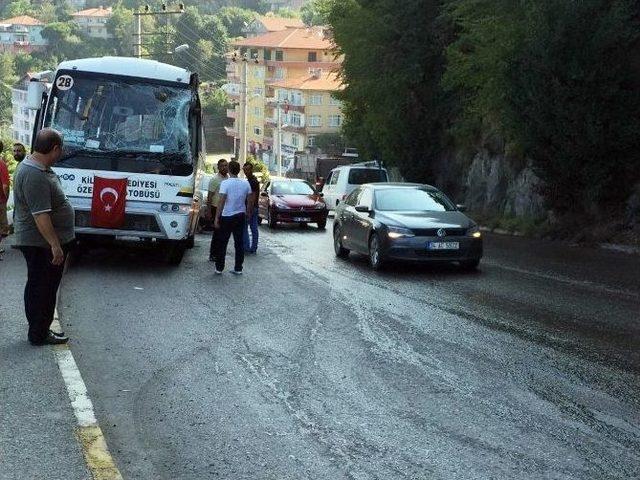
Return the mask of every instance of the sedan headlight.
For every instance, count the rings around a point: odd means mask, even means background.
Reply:
[[[476,225],[467,230],[466,235],[470,237],[477,238],[481,238],[482,235],[480,230],[478,226]]]
[[[415,236],[413,232],[409,229],[402,227],[392,226],[388,226],[388,236],[393,239],[413,237]]]

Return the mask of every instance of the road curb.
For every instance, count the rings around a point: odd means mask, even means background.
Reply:
[[[604,242],[595,244],[596,247],[600,249],[631,255],[640,255],[640,247],[636,247],[629,245],[609,243]],[[480,226],[480,231],[507,236],[522,237],[528,237],[524,233],[517,231],[511,231],[499,228],[492,228],[485,226]],[[580,246],[580,244],[571,244],[573,245]]]

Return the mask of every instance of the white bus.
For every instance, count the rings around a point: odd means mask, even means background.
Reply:
[[[151,240],[165,248],[170,262],[180,264],[186,248],[192,247],[199,211],[200,194],[195,187],[201,176],[205,153],[197,75],[181,68],[145,59],[113,57],[103,57],[65,61],[58,66],[50,90],[35,78],[29,85],[29,106],[38,110],[34,134],[43,127],[52,127],[64,135],[63,156],[54,168],[75,211],[78,239],[100,236]],[[124,226],[117,230],[92,227],[90,219],[94,175],[105,177],[126,177],[128,182]]]

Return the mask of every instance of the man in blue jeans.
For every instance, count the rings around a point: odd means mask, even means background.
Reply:
[[[235,263],[233,273],[237,275],[243,274],[244,250],[243,240],[246,217],[253,215],[252,202],[248,202],[251,196],[251,188],[248,181],[237,177],[241,168],[237,161],[230,161],[229,166],[230,178],[221,182],[219,193],[219,200],[214,227],[218,231],[215,238],[216,245],[215,260],[215,273],[219,275],[224,271],[227,246],[231,235],[233,235],[235,252]]]
[[[253,164],[248,162],[243,165],[243,171],[251,187],[252,194],[247,201],[252,203],[252,208],[253,214],[247,218],[244,234],[244,249],[246,253],[256,253],[257,249],[259,236],[258,225],[258,211],[259,183],[253,172]]]

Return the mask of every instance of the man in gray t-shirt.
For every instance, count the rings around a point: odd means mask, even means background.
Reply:
[[[29,324],[28,338],[32,344],[37,345],[65,343],[69,340],[64,334],[52,332],[50,328],[54,314],[57,292],[62,276],[65,256],[75,239],[74,226],[74,212],[63,191],[58,178],[50,167],[60,159],[62,152],[62,138],[56,130],[44,129],[37,134],[34,144],[34,153],[21,162],[14,176],[14,231],[15,235],[14,246],[21,250],[26,260],[28,273],[24,296],[26,316]]]

